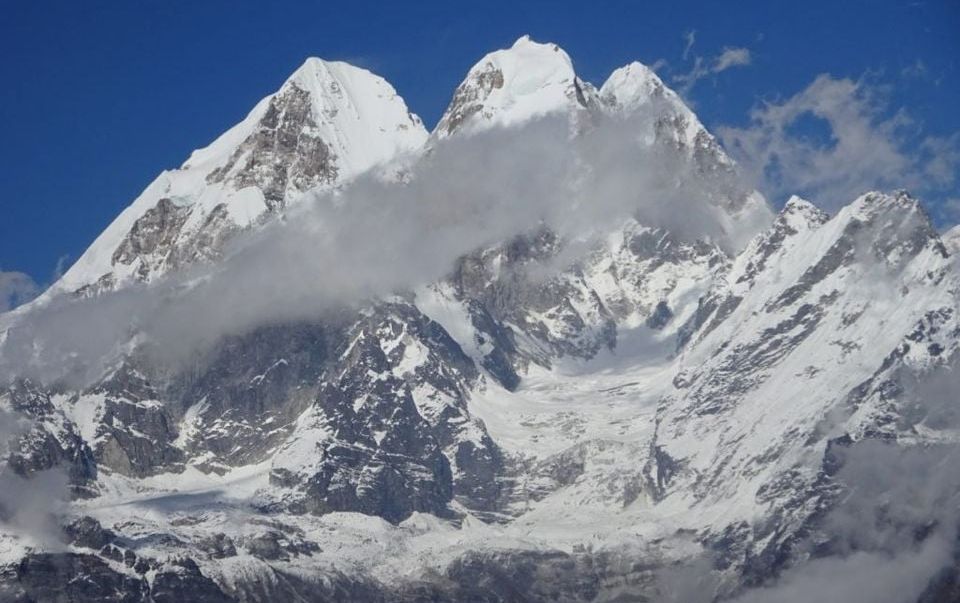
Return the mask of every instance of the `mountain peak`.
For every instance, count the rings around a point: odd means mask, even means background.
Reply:
[[[503,53],[511,51],[519,51],[526,50],[534,52],[552,52],[560,54],[569,64],[571,61],[569,55],[555,43],[547,42],[540,42],[533,40],[529,34],[525,34],[517,38],[509,49],[503,49],[489,53],[487,56],[494,54]]]
[[[330,61],[316,57],[308,57],[287,79],[283,87],[293,83],[303,86],[308,86],[316,84],[328,84],[332,82],[343,85],[351,81],[387,82],[382,78],[363,68],[341,61]]]
[[[181,169],[197,168],[204,171],[223,167],[224,160],[246,139],[254,135],[268,122],[289,117],[295,112],[300,126],[320,128],[328,145],[351,146],[350,153],[344,153],[345,148],[335,149],[346,164],[340,166],[341,177],[349,177],[391,157],[399,151],[417,148],[425,141],[426,133],[419,117],[409,111],[404,101],[385,79],[365,69],[340,61],[331,61],[309,56],[284,82],[278,90],[258,103],[243,121],[232,128],[208,146],[193,152]]]
[[[781,217],[798,216],[804,217],[808,222],[815,223],[822,223],[829,219],[829,215],[811,202],[797,195],[792,195],[785,204],[780,213]]]
[[[509,48],[495,51],[486,55],[471,68],[463,82],[459,85],[447,110],[434,131],[437,136],[444,137],[464,128],[474,130],[497,125],[503,126],[518,123],[548,114],[573,110],[584,107],[588,102],[584,97],[585,84],[576,76],[570,56],[554,43],[538,43],[525,34]]]
[[[873,191],[860,196],[850,204],[839,211],[832,222],[836,222],[837,232],[856,241],[859,248],[872,250],[875,257],[884,261],[889,265],[899,267],[925,250],[937,257],[936,263],[949,254],[933,224],[930,217],[919,201],[902,189],[891,193]],[[930,271],[923,269],[924,275]]]
[[[291,75],[291,79],[299,74],[318,70],[326,68],[327,61],[318,57],[312,56],[306,58],[302,64]]]
[[[509,50],[511,51],[524,50],[536,52],[544,51],[557,53],[568,62],[572,63],[568,54],[560,47],[557,44],[549,42],[538,42],[532,39],[529,34],[524,34],[515,41]],[[499,52],[507,52],[507,50],[496,51]]]
[[[919,202],[907,191],[903,189],[899,189],[891,192],[887,192],[876,190],[869,191],[863,194],[853,202],[853,207],[858,208],[881,207],[898,207],[906,209],[911,209],[918,206]]]
[[[897,190],[892,192],[870,191],[860,196],[840,213],[846,213],[848,218],[864,222],[874,221],[879,216],[901,216],[905,219],[911,216],[923,223],[929,225],[930,219],[918,200],[910,195],[906,190]]]
[[[813,203],[796,195],[792,195],[779,213],[772,229],[785,229],[792,233],[804,232],[817,229],[830,220],[830,216]]]
[[[605,100],[609,99],[619,105],[647,101],[651,98],[664,95],[667,89],[661,80],[652,69],[640,62],[634,61],[613,71],[601,88],[600,94]]]
[[[629,116],[641,110],[653,110],[657,115],[666,114],[672,115],[676,123],[678,139],[688,145],[693,145],[696,138],[705,128],[694,113],[674,91],[665,85],[659,76],[649,67],[639,62],[635,61],[613,71],[601,87],[599,93],[601,99],[605,106],[616,112]]]
[[[329,61],[316,57],[308,57],[287,79],[283,87],[293,84],[308,86],[318,83],[336,82],[338,78],[334,71],[346,72],[353,71],[366,73],[375,78],[378,77],[363,69],[343,62]]]

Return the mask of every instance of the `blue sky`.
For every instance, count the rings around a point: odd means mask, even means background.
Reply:
[[[386,77],[430,127],[436,122],[466,70],[486,52],[509,45],[521,34],[557,43],[569,52],[581,77],[599,85],[613,69],[634,59],[655,66],[663,78],[686,96],[707,126],[756,161],[750,166],[775,203],[795,188],[822,197],[828,206],[857,186],[900,182],[918,191],[942,225],[958,220],[960,197],[955,177],[960,155],[960,1],[743,2],[497,2],[246,2],[169,0],[56,2],[3,0],[0,27],[0,189],[0,271],[23,271],[40,283],[49,282],[58,267],[74,261],[105,226],[163,169],[173,168],[245,115],[259,99],[273,91],[308,55],[353,62]],[[878,150],[868,163],[852,159],[864,150]],[[812,173],[810,165],[829,165],[828,174]]]

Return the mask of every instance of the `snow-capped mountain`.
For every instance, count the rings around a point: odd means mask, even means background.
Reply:
[[[9,458],[0,477],[17,489],[57,476],[71,501],[54,510],[54,527],[21,509],[38,501],[0,496],[0,599],[16,601],[462,601],[706,601],[740,596],[813,559],[850,554],[832,522],[855,495],[849,460],[861,444],[879,442],[907,451],[956,445],[955,410],[930,409],[914,387],[950,374],[960,357],[960,275],[955,262],[956,230],[940,237],[917,201],[905,193],[866,193],[832,216],[796,196],[777,214],[750,188],[735,184],[708,191],[700,201],[725,231],[741,238],[692,237],[633,215],[577,244],[544,223],[456,258],[444,279],[343,305],[312,320],[274,321],[223,338],[209,353],[176,367],[158,366],[135,332],[118,362],[89,385],[13,379],[0,394],[3,416],[12,425]],[[310,59],[244,120],[175,171],[163,173],[103,234],[48,295],[80,292],[88,304],[199,263],[215,263],[227,238],[262,228],[308,192],[331,190],[397,158],[412,163],[445,151],[444,142],[497,129],[521,133],[525,124],[550,116],[569,119],[571,138],[612,120],[649,148],[675,154],[704,183],[731,182],[737,168],[689,108],[648,68],[636,62],[616,70],[599,90],[579,78],[563,49],[522,37],[511,48],[490,53],[471,68],[430,136],[386,81],[349,65]],[[897,518],[896,499],[886,498],[884,521],[903,523],[918,547],[945,534],[946,520],[917,512]],[[948,601],[958,583],[949,548],[921,585],[924,601]],[[677,594],[676,581],[697,585],[687,599]]]
[[[435,129],[434,136],[445,137],[458,132],[472,132],[496,126],[505,127],[556,112],[577,112],[595,107],[598,103],[598,95],[593,86],[583,81],[575,74],[571,59],[566,52],[554,44],[540,44],[525,36],[518,39],[511,48],[490,53],[471,68],[463,82],[457,87],[450,105]]]
[[[246,118],[205,148],[195,151],[179,169],[164,172],[115,220],[55,285],[54,290],[86,293],[113,289],[128,281],[147,281],[195,261],[213,259],[229,234],[253,226],[265,216],[296,202],[307,190],[335,188],[354,177],[401,154],[419,149],[428,135],[424,127],[388,82],[366,70],[344,63],[310,58],[286,80],[279,90],[259,102]]]

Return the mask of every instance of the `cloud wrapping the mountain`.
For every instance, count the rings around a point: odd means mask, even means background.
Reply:
[[[709,238],[730,247],[745,237],[729,228],[756,226],[723,220],[715,191],[740,191],[731,173],[699,174],[687,156],[667,146],[651,146],[643,140],[653,131],[656,108],[646,114],[595,123],[571,137],[571,124],[565,117],[540,119],[525,126],[438,141],[422,161],[408,162],[402,184],[374,176],[363,177],[341,191],[309,198],[263,227],[236,237],[216,265],[199,266],[149,287],[133,287],[89,300],[57,299],[22,318],[8,334],[0,356],[0,371],[6,376],[62,377],[66,366],[81,383],[94,378],[129,350],[126,344],[135,332],[167,363],[181,360],[231,334],[241,334],[263,324],[314,319],[335,307],[408,289],[444,278],[460,256],[546,225],[574,244],[570,249],[586,249],[593,237],[607,233],[632,215],[649,225],[667,227],[679,238]]]
[[[13,473],[8,462],[0,470],[0,531],[16,533],[33,545],[43,547],[48,550],[56,550],[62,547],[61,536],[55,516],[69,495],[67,474],[62,468],[56,468],[38,472],[27,478]],[[35,425],[33,420],[16,411],[0,408],[0,458],[7,459],[16,446],[20,438],[28,434]]]
[[[735,603],[798,603],[817,600],[853,603],[899,603],[918,600],[938,574],[955,563],[960,525],[960,444],[947,440],[938,444],[918,444],[867,438],[836,450],[841,467],[834,480],[843,488],[838,504],[831,509],[817,528],[822,537],[829,537],[828,543],[801,542],[799,549],[820,550],[820,554],[787,570],[772,586],[749,591]],[[929,372],[900,370],[894,378],[903,392],[898,396],[901,421],[923,431],[932,430],[950,434],[960,429],[960,358]]]
[[[62,512],[69,493],[68,473],[60,467],[39,472],[25,478],[10,472],[0,473],[0,530],[17,535],[31,545],[49,551],[63,550],[64,545],[57,517]]]
[[[938,538],[927,542],[915,551],[893,556],[883,553],[858,552],[842,559],[832,557],[814,560],[789,573],[774,587],[754,590],[735,600],[735,603],[806,603],[812,601],[842,601],[846,603],[903,603],[916,600],[923,591],[933,574],[949,556],[950,550],[948,544]]]
[[[898,444],[867,440],[856,444],[847,452],[843,468],[836,479],[845,486],[845,498],[828,515],[821,530],[830,536],[831,554],[812,559],[787,570],[773,586],[754,590],[736,599],[736,603],[798,603],[817,600],[856,603],[900,603],[917,600],[937,573],[951,564],[956,545],[957,519],[957,494],[960,490],[960,449],[956,445],[928,448],[903,447]]]

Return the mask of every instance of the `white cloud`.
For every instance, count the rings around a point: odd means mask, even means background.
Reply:
[[[748,127],[719,127],[717,132],[730,153],[770,198],[781,198],[794,193],[801,194],[828,208],[839,207],[866,191],[876,189],[907,188],[919,194],[939,191],[954,184],[960,159],[958,138],[919,137],[917,124],[902,110],[891,114],[878,89],[864,82],[836,78],[823,73],[800,93],[781,102],[769,102],[752,110]],[[821,121],[829,130],[829,141],[819,140],[802,130],[802,120],[810,117]]]
[[[960,164],[960,133],[947,137],[927,137],[920,144],[920,153],[926,159],[922,165],[924,175],[930,178],[935,185],[939,186],[948,187],[956,182],[957,174],[957,169]]]

